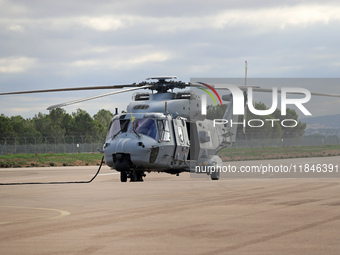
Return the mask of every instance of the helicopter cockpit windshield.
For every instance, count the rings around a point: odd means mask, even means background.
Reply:
[[[133,123],[132,128],[134,129],[130,131],[133,131],[137,133],[137,134],[144,135],[148,136],[156,140],[158,140],[158,135],[156,123],[154,119],[136,119]]]
[[[170,140],[170,132],[168,120],[164,119],[143,118],[141,119],[135,119],[131,125],[129,131],[132,132],[136,133],[138,135],[145,135],[156,140],[156,141],[163,142],[169,142]]]
[[[106,140],[115,138],[119,134],[128,132],[129,133],[135,133],[139,137],[143,135],[147,136],[159,142],[169,142],[171,137],[170,132],[170,128],[168,120],[163,118],[158,119],[152,118],[136,118],[134,117],[130,119],[115,119],[111,122],[106,138]]]

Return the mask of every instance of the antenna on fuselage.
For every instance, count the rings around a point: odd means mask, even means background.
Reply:
[[[247,59],[245,62],[245,86],[247,86]]]
[[[247,108],[247,93],[246,91],[242,92],[244,93],[244,97],[245,101],[244,99],[245,107],[245,111],[243,117],[243,121],[245,120],[246,122]],[[247,60],[245,60],[245,86],[247,86]],[[245,126],[243,126],[243,132],[245,135],[246,130]]]

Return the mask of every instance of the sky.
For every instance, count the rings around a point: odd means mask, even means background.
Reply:
[[[255,1],[245,0],[232,1],[226,0],[195,1],[175,0],[168,1],[142,0],[107,1],[99,0],[66,1],[20,0],[0,0],[0,92],[57,88],[138,83],[151,76],[177,76],[179,80],[190,82],[191,77],[234,78],[244,78],[244,61],[248,60],[248,78],[340,78],[340,36],[338,32],[340,25],[340,1],[308,1],[284,0],[280,1],[264,0]],[[46,108],[51,105],[109,92],[109,90],[85,92],[62,92],[39,94],[0,96],[0,113],[9,116],[20,115],[28,119],[40,112],[47,114]],[[129,92],[64,107],[67,112],[75,112],[78,107],[93,115],[103,108],[112,111],[117,107],[120,111],[125,109],[133,93]],[[335,114],[339,113],[340,99],[315,99],[312,114],[316,116]],[[306,89],[319,92],[340,94],[340,84],[323,82],[315,85],[302,84]]]

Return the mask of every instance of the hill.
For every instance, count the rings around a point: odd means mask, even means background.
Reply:
[[[335,133],[340,134],[340,114],[335,114],[337,115],[332,115],[322,116],[303,118],[299,120],[302,121],[300,122],[307,123],[306,133]]]

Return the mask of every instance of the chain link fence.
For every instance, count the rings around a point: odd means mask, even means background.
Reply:
[[[232,146],[237,147],[279,147],[302,146],[310,146],[333,145],[340,145],[340,137],[337,135],[323,136],[325,135],[316,135],[306,136],[291,138],[269,138],[264,134],[258,135],[254,135],[250,134],[236,140],[236,143]]]
[[[26,136],[22,136],[4,137],[0,137],[0,151],[1,155],[9,154],[30,153],[86,153],[97,152],[97,148],[102,149],[103,143],[103,138],[99,136],[79,135],[69,136],[65,137],[43,136],[42,137]]]
[[[4,137],[0,137],[0,151],[1,155],[9,154],[30,153],[86,153],[97,152],[97,149],[102,149],[104,140],[102,136],[81,135],[77,135],[61,137],[47,136],[38,137],[21,135],[23,136]],[[340,138],[339,134],[326,135],[322,134],[317,134],[293,138],[269,138],[269,134],[246,134],[239,138],[233,146],[234,147],[274,147],[305,146],[334,145],[340,145]]]

